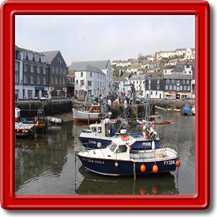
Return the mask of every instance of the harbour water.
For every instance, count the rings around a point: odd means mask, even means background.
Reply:
[[[174,172],[149,175],[145,175],[137,176],[135,182],[133,176],[119,177],[110,177],[99,175],[86,171],[77,157],[75,157],[75,152],[82,147],[78,137],[81,132],[81,124],[74,125],[73,121],[66,122],[61,126],[49,126],[45,134],[36,134],[34,138],[16,138],[15,151],[15,194],[18,195],[142,195],[195,195],[195,116],[184,116],[180,114],[172,113],[170,114],[162,115],[158,121],[169,120],[172,124],[164,125],[156,125],[155,128],[161,140],[161,147],[165,146],[174,148],[179,151],[181,166]],[[132,125],[131,130],[135,131],[139,130],[136,125]]]

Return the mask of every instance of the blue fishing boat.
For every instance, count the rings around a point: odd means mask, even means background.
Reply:
[[[133,151],[131,147],[136,142],[134,138],[130,138],[128,141],[124,141],[120,138],[114,138],[110,144],[107,148],[90,150],[86,149],[84,151],[76,152],[85,169],[92,172],[103,175],[112,176],[132,175],[141,174],[145,174],[161,172],[168,172],[176,170],[176,167],[180,166],[179,158],[179,154],[175,150],[168,148],[163,148],[156,150],[145,150]]]
[[[85,148],[106,148],[111,142],[113,138],[122,138],[122,139],[127,141],[131,138],[135,138],[135,143],[131,145],[132,150],[146,150],[153,149],[153,145],[152,141],[154,140],[154,148],[160,148],[160,140],[158,136],[157,135],[156,131],[151,135],[147,135],[147,134],[146,130],[142,132],[140,132],[128,133],[126,128],[124,122],[121,121],[121,125],[120,129],[116,130],[114,125],[118,120],[104,119],[99,123],[91,124],[86,126],[82,126],[82,132],[79,136],[79,138]]]
[[[191,114],[191,110],[189,106],[184,106],[183,109],[183,114],[186,115],[190,115]]]

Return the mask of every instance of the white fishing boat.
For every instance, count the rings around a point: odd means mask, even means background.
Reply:
[[[77,110],[73,108],[72,111],[73,109],[73,118],[75,122],[95,122],[99,120],[100,113],[100,109],[99,111],[93,110],[95,111],[85,110]]]
[[[114,176],[144,174],[162,172],[166,172],[173,171],[180,166],[179,158],[179,154],[174,150],[170,148],[163,148],[156,150],[142,150],[132,151],[131,147],[135,142],[135,138],[131,138],[125,142],[122,138],[114,138],[108,147],[102,149],[84,150],[76,153],[83,165],[85,169],[98,174],[110,176]]]

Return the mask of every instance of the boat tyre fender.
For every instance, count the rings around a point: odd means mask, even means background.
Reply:
[[[119,113],[120,111],[123,112],[123,107],[121,105],[119,108]]]
[[[130,112],[128,110],[126,113],[127,118],[128,117],[130,116]]]

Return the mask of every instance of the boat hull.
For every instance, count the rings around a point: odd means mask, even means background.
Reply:
[[[101,143],[102,147],[102,148],[106,148],[111,142],[113,138],[114,137],[109,137],[105,139],[99,138],[94,138],[86,137],[88,138],[82,137],[80,136],[79,138],[85,148],[88,148],[93,149],[98,148],[97,145],[99,143]],[[152,148],[152,140],[148,140],[139,139],[135,138],[135,143],[131,145],[131,149],[134,150],[151,150]],[[160,140],[155,140],[155,147],[156,149],[160,148]]]
[[[99,120],[99,114],[101,113],[88,113],[88,111],[76,111],[74,108],[73,111],[73,118],[75,122],[88,122],[89,119],[89,122],[95,122]]]
[[[77,152],[77,154],[85,169],[98,174],[109,176],[116,176],[133,175],[134,173],[134,163],[135,165],[135,173],[138,174],[147,174],[154,173],[153,170],[153,166],[156,164],[158,167],[158,172],[168,172],[173,171],[177,168],[175,164],[178,159],[178,157],[169,160],[151,161],[150,162],[146,161],[135,161],[131,160],[127,161],[121,160],[108,159],[96,158],[85,157],[80,155]],[[143,173],[140,169],[141,165],[145,165],[147,170]]]

